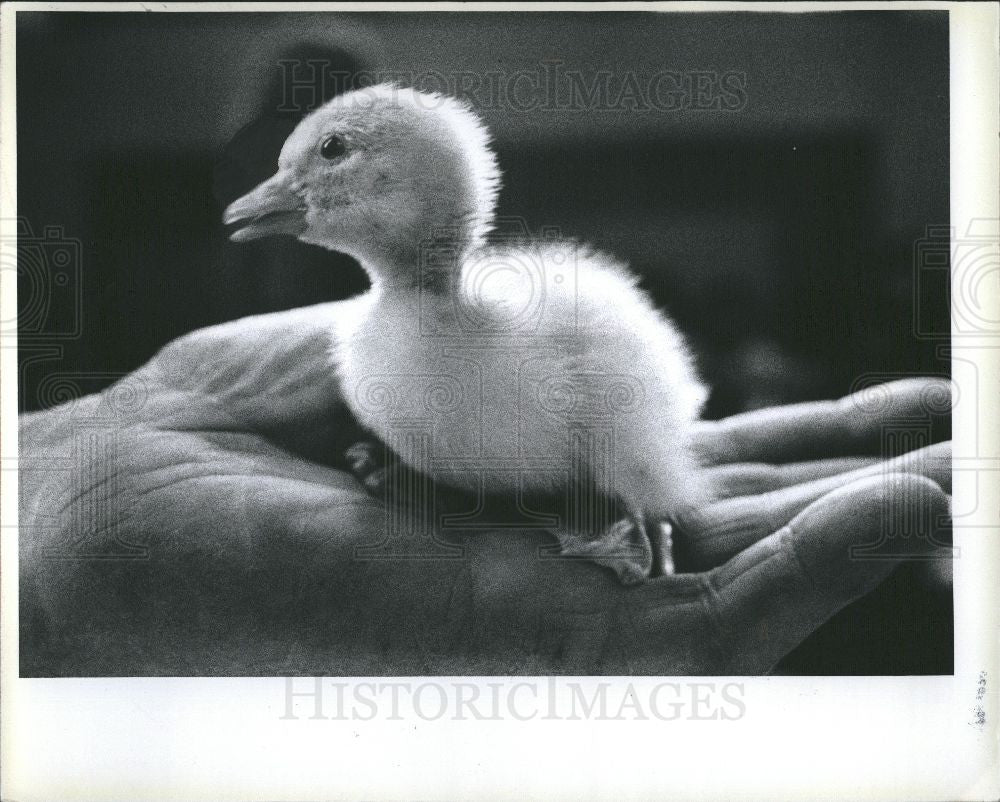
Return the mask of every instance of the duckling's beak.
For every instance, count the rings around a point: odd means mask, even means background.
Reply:
[[[239,242],[280,234],[296,236],[307,229],[305,217],[306,209],[303,199],[291,189],[290,176],[280,171],[246,195],[231,203],[224,212],[225,225],[239,224],[238,228],[230,233],[230,241]]]

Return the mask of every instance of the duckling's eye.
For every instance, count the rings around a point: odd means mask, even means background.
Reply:
[[[322,142],[320,150],[322,157],[328,160],[333,160],[343,155],[346,151],[346,145],[340,137],[335,135],[331,135]]]

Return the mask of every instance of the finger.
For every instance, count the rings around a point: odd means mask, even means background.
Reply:
[[[922,526],[939,528],[947,526],[947,499],[939,487],[925,477],[905,475],[866,478],[832,492],[802,511],[785,527],[741,553],[704,577],[705,596],[730,658],[730,673],[757,674],[769,672],[781,659],[844,606],[875,588],[904,558],[898,555],[923,556],[933,547],[933,538],[905,538],[895,534],[904,522],[920,521]]]
[[[762,463],[740,463],[719,465],[705,470],[707,480],[716,498],[756,495],[803,483],[868,467],[879,462],[878,457],[845,457],[839,458],[798,462],[781,465]]]
[[[281,312],[247,317],[194,331],[171,342],[158,353],[152,363],[160,374],[173,384],[211,392],[222,398],[248,395],[238,383],[248,381],[257,391],[266,391],[298,376],[298,367],[317,345],[329,350],[331,330],[338,312],[338,303],[326,303]],[[318,368],[315,359],[308,363]]]
[[[783,526],[802,510],[825,494],[856,481],[872,477],[877,478],[898,473],[921,475],[931,480],[947,492],[951,493],[951,443],[942,443],[911,452],[895,459],[877,463],[848,473],[831,476],[760,495],[729,498],[703,507],[682,512],[675,521],[675,556],[681,569],[687,571],[705,570],[715,566]]]
[[[836,401],[813,402],[766,409],[737,415],[720,421],[702,422],[696,429],[694,436],[695,447],[708,463],[761,462],[781,463],[838,456],[877,454],[886,423],[946,415],[950,408],[951,388],[947,380],[936,378],[913,378],[873,386]]]

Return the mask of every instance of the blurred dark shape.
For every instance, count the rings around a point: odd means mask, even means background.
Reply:
[[[282,145],[302,118],[337,95],[358,87],[359,63],[348,53],[340,49],[308,44],[302,44],[282,53],[276,59],[269,82],[260,104],[260,116],[240,129],[223,149],[214,172],[214,187],[217,200],[224,207],[273,174]]]
[[[717,371],[722,383],[715,386],[713,391],[717,400],[723,396],[732,399],[732,405],[746,411],[784,404],[786,399],[807,397],[812,387],[822,384],[825,379],[820,368],[814,361],[795,353],[774,339],[766,336],[755,336],[726,355]]]
[[[303,44],[282,53],[276,61],[270,81],[260,105],[260,116],[239,130],[224,148],[213,170],[213,188],[220,210],[274,174],[282,145],[303,117],[340,93],[356,88],[360,66],[353,56],[337,48]],[[242,276],[260,291],[265,312],[347,297],[365,288],[366,280],[357,264],[349,257],[304,244],[289,236],[227,247],[222,251],[223,269],[230,276]]]

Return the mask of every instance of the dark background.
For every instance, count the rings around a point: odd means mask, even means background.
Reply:
[[[745,74],[745,105],[738,109],[519,108],[501,98],[480,109],[495,138],[504,177],[499,214],[522,217],[531,231],[552,227],[595,244],[629,262],[693,342],[713,393],[707,413],[714,417],[768,404],[841,395],[860,384],[910,374],[947,374],[947,272],[914,262],[915,244],[949,220],[948,26],[946,13],[714,14],[241,14],[17,13],[20,404],[27,411],[63,400],[67,380],[85,393],[99,389],[142,363],[167,341],[194,328],[246,315],[346,297],[366,288],[364,273],[349,259],[288,240],[229,244],[219,218],[225,204],[273,172],[281,143],[303,113],[357,80],[358,71],[396,71],[414,76],[540,72],[547,60],[590,77],[607,70],[612,88],[634,74],[642,87],[660,70]],[[882,590],[882,613],[867,599],[832,623],[789,668],[834,673],[949,673],[952,665],[950,613],[913,597],[899,575]],[[839,649],[845,627],[861,628],[879,656]],[[283,73],[282,58],[299,64]],[[298,82],[289,100],[288,75]]]

